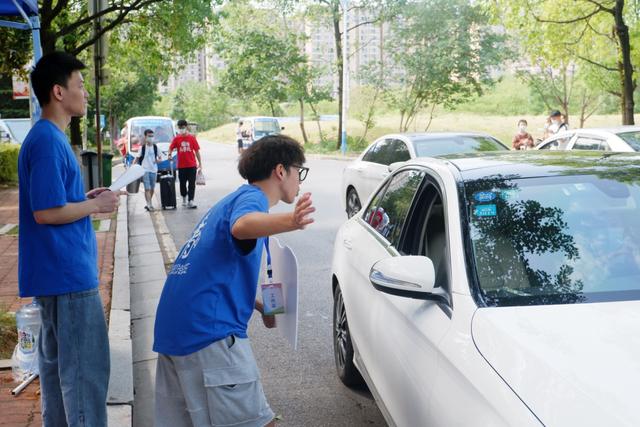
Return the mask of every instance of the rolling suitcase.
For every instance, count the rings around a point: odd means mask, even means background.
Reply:
[[[177,205],[176,199],[175,176],[171,173],[159,177],[160,183],[160,192],[162,209],[176,209]]]

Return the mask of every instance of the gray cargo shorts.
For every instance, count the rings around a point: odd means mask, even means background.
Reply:
[[[261,427],[267,424],[275,417],[266,400],[260,380],[257,366],[251,348],[249,340],[231,336],[215,342],[201,350],[186,356],[170,356],[159,353],[156,374],[155,411],[155,426],[179,427],[222,426],[245,427]]]

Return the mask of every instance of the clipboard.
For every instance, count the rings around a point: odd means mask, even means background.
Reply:
[[[298,285],[298,275],[297,260],[292,250],[287,245],[283,246],[277,238],[271,236],[269,239],[269,247],[271,255],[271,262],[273,273],[273,282],[282,283],[285,310],[283,314],[276,314],[276,328],[294,350],[297,350],[298,320],[298,300],[299,296]],[[263,266],[260,276],[260,283],[264,283],[266,276],[266,256],[264,256],[265,251],[263,248]]]

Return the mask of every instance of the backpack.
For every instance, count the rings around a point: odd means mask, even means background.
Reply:
[[[142,165],[143,160],[145,156],[146,146],[146,144],[143,144],[141,150],[141,155],[138,157],[137,162],[138,164]],[[156,159],[158,156],[158,152],[157,145],[154,143],[153,145],[155,157]]]

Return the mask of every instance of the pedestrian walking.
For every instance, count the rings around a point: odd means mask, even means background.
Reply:
[[[512,148],[515,150],[525,150],[529,148],[534,148],[534,143],[533,138],[531,134],[527,132],[527,128],[528,124],[526,120],[522,119],[518,122],[518,131],[515,135],[512,140]]]
[[[138,158],[138,163],[144,168],[145,172],[143,176],[143,182],[145,190],[145,195],[146,203],[145,209],[148,211],[154,211],[153,203],[152,203],[157,176],[158,169],[157,165],[161,160],[158,154],[158,148],[154,141],[154,131],[150,129],[146,129],[144,132],[144,141],[142,146],[140,155]]]
[[[237,143],[238,154],[242,154],[243,148],[244,140],[243,142],[245,132],[243,126],[243,122],[239,120],[236,131]]]
[[[193,202],[195,194],[196,178],[196,174],[198,169],[202,170],[202,160],[199,152],[200,148],[195,136],[189,133],[188,128],[188,124],[186,120],[182,119],[177,122],[178,130],[178,135],[174,137],[169,148],[169,158],[171,158],[173,150],[177,150],[177,162],[178,176],[180,183],[180,192],[182,199],[182,205],[191,208],[198,208]]]
[[[164,285],[156,313],[153,350],[159,353],[156,372],[155,427],[205,426],[203,425],[258,427],[274,425],[274,414],[265,398],[256,364],[247,335],[247,325],[254,309],[261,313],[265,327],[275,327],[275,317],[264,315],[262,302],[256,301],[258,277],[263,250],[270,235],[302,229],[314,221],[309,215],[314,212],[310,193],[303,194],[298,200],[293,211],[288,213],[269,213],[269,209],[280,201],[292,204],[309,169],[304,167],[305,157],[301,145],[290,137],[277,135],[264,137],[242,153],[238,166],[239,174],[249,182],[225,197],[208,211],[180,251]]]
[[[101,187],[84,194],[81,171],[64,132],[73,117],[85,116],[88,96],[81,72],[85,67],[83,63],[67,53],[55,52],[42,56],[31,73],[32,88],[42,108],[42,117],[29,132],[21,147],[18,161],[19,183],[19,293],[21,297],[32,297],[40,307],[42,324],[38,342],[38,352],[43,426],[107,426],[106,402],[110,365],[108,336],[102,303],[98,290],[97,243],[90,216],[94,213],[111,213],[117,208],[119,193]]]

